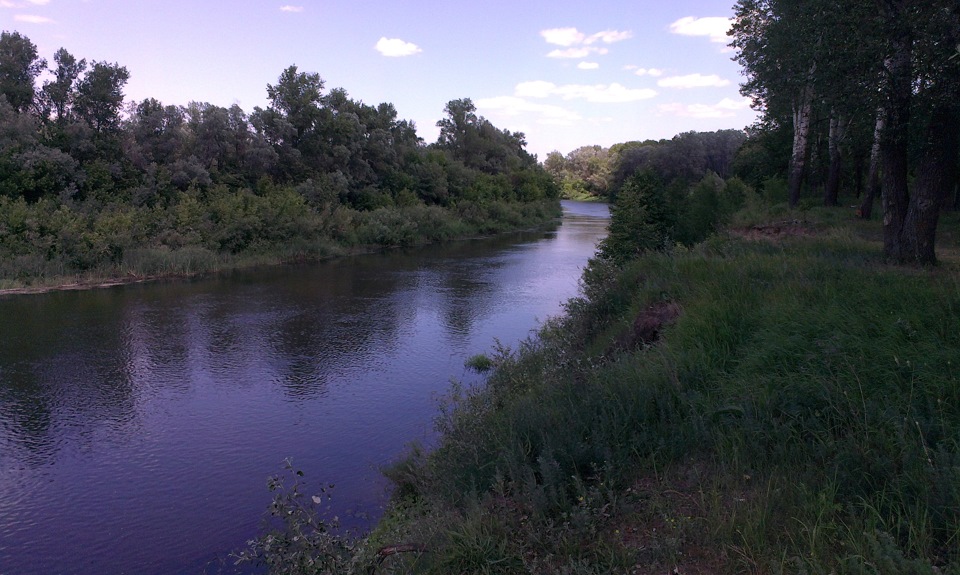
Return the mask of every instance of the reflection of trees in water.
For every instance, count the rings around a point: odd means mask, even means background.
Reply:
[[[275,381],[284,387],[286,394],[300,398],[325,394],[329,384],[337,379],[339,373],[375,364],[379,358],[397,347],[399,323],[397,306],[393,305],[391,295],[399,289],[400,276],[394,263],[384,257],[367,256],[335,261],[292,269],[284,280],[270,282],[276,291],[273,297],[288,304],[288,312],[272,325],[268,340]]]
[[[71,442],[83,445],[91,442],[96,422],[131,422],[134,415],[134,390],[123,360],[115,351],[124,348],[123,308],[117,309],[115,293],[105,292],[57,293],[24,298],[15,298],[0,302],[0,316],[12,320],[0,322],[0,420],[4,421],[3,443],[10,442],[25,464],[38,465],[48,460],[64,442],[64,436],[72,436]]]
[[[83,444],[106,427],[125,431],[138,424],[138,402],[146,404],[157,394],[186,394],[200,381],[220,386],[251,386],[273,380],[295,398],[320,395],[339,374],[363,366],[375,367],[399,349],[419,314],[437,315],[442,332],[434,337],[447,339],[454,345],[467,341],[477,322],[504,294],[497,283],[506,253],[519,243],[541,240],[549,234],[539,232],[370,255],[316,264],[226,274],[199,281],[171,282],[83,292],[62,292],[0,301],[0,443],[35,461],[47,460],[64,441],[64,434]]]
[[[509,265],[509,254],[517,249],[517,245],[540,241],[554,235],[554,232],[526,232],[473,242],[462,242],[440,258],[431,258],[429,265],[436,277],[439,313],[444,331],[443,336],[460,348],[468,342],[477,322],[499,303],[497,299],[505,295],[498,282],[501,270]]]

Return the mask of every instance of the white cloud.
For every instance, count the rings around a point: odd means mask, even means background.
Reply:
[[[592,54],[602,55],[607,54],[609,50],[604,48],[589,46],[583,46],[581,47],[574,47],[561,50],[560,49],[554,50],[547,54],[547,57],[554,58],[560,58],[577,59],[584,58]]]
[[[708,36],[712,42],[727,43],[729,40],[727,33],[732,26],[733,20],[725,17],[707,17],[703,18],[689,17],[685,17],[673,22],[670,26],[670,31],[675,34],[690,36]]]
[[[719,87],[727,86],[731,82],[716,75],[703,75],[698,73],[682,76],[674,76],[661,79],[657,83],[659,87],[680,88]]]
[[[583,61],[578,64],[577,68],[584,70],[592,70],[597,69],[600,67],[599,63]]]
[[[14,18],[15,21],[34,24],[47,24],[55,22],[50,18],[42,16],[32,15],[15,15]]]
[[[31,4],[41,6],[43,6],[49,4],[50,0],[26,0]]]
[[[518,84],[515,88],[515,95],[519,97],[524,97],[545,98],[550,96],[557,87],[554,83],[543,81],[531,81]]]
[[[414,55],[423,51],[415,44],[398,39],[389,39],[385,37],[381,37],[375,47],[382,55],[390,57],[400,57]]]
[[[607,44],[618,42],[631,38],[634,35],[629,31],[617,31],[610,30],[597,33],[584,40],[586,44],[591,44],[598,40],[599,40]]]
[[[565,99],[583,99],[595,103],[618,103],[631,102],[653,98],[657,95],[657,91],[650,89],[629,89],[617,83],[606,85],[566,85],[558,88],[557,93]]]
[[[509,116],[518,116],[524,114],[535,114],[540,116],[539,123],[558,125],[571,125],[583,119],[578,113],[560,106],[530,102],[520,97],[512,96],[501,96],[497,97],[480,99],[475,102],[478,109],[496,111]]]
[[[540,33],[547,43],[566,47],[576,45],[582,43],[586,36],[575,28],[557,28],[540,31]]]
[[[630,67],[635,70],[634,73],[639,76],[647,76],[658,77],[663,75],[664,71],[660,69],[654,68],[642,68]]]
[[[737,112],[750,109],[750,100],[746,98],[735,100],[726,97],[715,105],[697,104],[688,105],[677,103],[665,104],[658,107],[661,113],[678,116],[704,119],[709,118],[726,118],[736,116]]]
[[[280,7],[280,11],[291,13],[299,13],[304,11],[304,6],[299,6],[285,5]]]
[[[614,43],[628,39],[632,37],[632,32],[628,31],[605,30],[588,36],[576,28],[571,27],[542,30],[540,33],[547,43],[567,47],[581,45],[590,45],[599,41],[608,44]]]
[[[16,6],[12,1],[8,0],[0,0],[0,7],[5,8],[15,8]]]
[[[562,58],[581,59],[593,54],[603,55],[609,52],[607,48],[592,46],[598,42],[609,44],[632,38],[632,32],[611,30],[602,31],[589,36],[572,27],[542,30],[540,33],[547,43],[564,47],[564,49],[555,49],[546,55],[551,58]]]
[[[653,98],[657,95],[657,91],[650,89],[633,89],[627,88],[617,83],[606,85],[602,84],[592,85],[568,84],[559,86],[550,82],[540,81],[519,83],[515,88],[515,96],[520,97],[545,98],[552,96],[560,97],[565,100],[581,99],[594,103],[617,103],[630,102]]]

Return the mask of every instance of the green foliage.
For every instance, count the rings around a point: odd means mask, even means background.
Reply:
[[[495,365],[493,360],[485,354],[478,354],[473,356],[472,356],[465,361],[465,367],[466,367],[478,373],[485,373],[491,370]]]
[[[35,90],[34,83],[36,78],[46,67],[46,61],[39,58],[36,46],[26,37],[17,32],[11,32],[3,31],[0,35],[0,95],[4,96],[6,101],[18,112],[27,112],[33,104]]]
[[[543,164],[545,168],[560,184],[564,198],[581,200],[592,199],[607,199],[609,194],[608,187],[612,163],[609,149],[598,146],[584,146],[571,152],[565,157],[558,152],[551,152]]]
[[[611,211],[611,219],[608,236],[602,240],[598,248],[598,255],[621,265],[647,251],[667,249],[670,245],[674,232],[676,217],[667,202],[664,189],[659,179],[650,172],[638,172],[625,183]]]
[[[338,517],[326,518],[321,507],[331,496],[333,485],[323,485],[313,490],[309,498],[303,472],[294,468],[291,462],[286,460],[284,474],[271,477],[268,481],[268,489],[275,495],[269,507],[270,520],[264,524],[264,533],[249,541],[246,549],[236,555],[236,564],[250,563],[266,567],[271,575],[344,575],[363,572],[357,567],[355,559],[361,546],[348,532],[341,533]]]
[[[173,106],[148,98],[130,107],[125,118],[121,112],[128,69],[117,64],[79,60],[64,49],[55,52],[53,76],[38,93],[32,85],[46,64],[26,37],[5,31],[0,38],[0,197],[12,199],[15,214],[28,213],[15,225],[0,230],[0,283],[69,282],[80,276],[147,275],[194,269],[205,262],[217,268],[242,262],[326,256],[350,248],[406,246],[547,223],[558,214],[559,186],[525,149],[524,135],[501,130],[477,115],[470,99],[450,102],[439,142],[425,147],[410,121],[400,120],[392,104],[370,106],[351,99],[341,87],[326,92],[321,76],[289,66],[267,90],[270,106],[247,115],[238,105],[225,108],[206,103]]]
[[[453,390],[437,423],[440,438],[436,451],[407,461],[402,521],[390,526],[393,536],[410,535],[428,543],[432,552],[408,567],[415,573],[492,572],[501,564],[523,572],[624,572],[643,565],[658,573],[713,555],[710,572],[887,573],[956,573],[960,566],[956,543],[960,530],[960,401],[957,281],[955,268],[919,274],[881,265],[873,241],[877,231],[851,224],[835,210],[807,211],[804,218],[822,220],[817,235],[754,240],[719,234],[690,250],[661,253],[651,250],[619,267],[607,260],[594,260],[584,277],[584,296],[568,303],[565,315],[546,324],[538,336],[513,350],[497,349],[487,386]],[[643,318],[663,302],[674,302],[681,315],[661,326],[658,342],[642,344],[634,335]],[[750,195],[740,181],[711,186],[719,205]],[[639,538],[652,524],[658,531],[650,540]],[[642,488],[656,478],[659,489]]]

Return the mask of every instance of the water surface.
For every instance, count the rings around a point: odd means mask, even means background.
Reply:
[[[604,205],[564,202],[565,216],[558,230],[369,255],[327,262],[224,274],[190,281],[172,281],[95,290],[0,298],[0,574],[195,573],[210,570],[256,533],[270,498],[265,478],[280,471],[289,456],[312,483],[335,483],[332,512],[361,527],[380,516],[388,488],[377,469],[400,456],[410,441],[429,442],[437,401],[453,380],[472,380],[462,365],[468,356],[492,350],[495,340],[514,346],[577,293],[580,272],[606,229],[607,210]]]

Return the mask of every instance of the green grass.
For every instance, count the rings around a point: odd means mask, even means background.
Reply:
[[[784,234],[759,237],[733,232],[718,235],[693,249],[647,255],[617,271],[596,262],[584,277],[585,297],[569,302],[566,315],[547,324],[538,338],[511,350],[499,350],[490,361],[496,366],[485,387],[454,390],[436,423],[442,437],[436,450],[405,461],[395,506],[373,540],[396,542],[415,539],[431,551],[384,566],[377,572],[460,573],[663,573],[671,570],[728,573],[960,573],[960,284],[955,235],[942,239],[941,266],[935,269],[894,268],[881,262],[877,222],[855,222],[847,209],[781,210],[766,213],[767,222],[800,222]],[[635,338],[635,320],[654,304],[666,301],[675,303],[682,312],[653,345]],[[759,209],[742,222],[741,228],[765,223]],[[958,226],[955,213],[942,224],[949,231]]]

